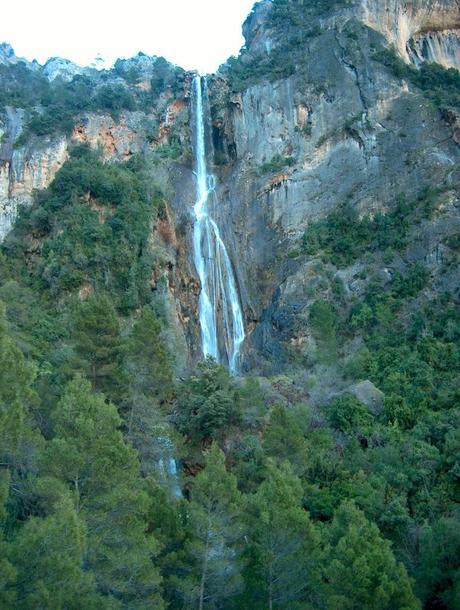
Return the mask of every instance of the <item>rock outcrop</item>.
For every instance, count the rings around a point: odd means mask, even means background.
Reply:
[[[414,57],[413,51],[419,60],[434,61],[452,67],[460,68],[458,49],[458,39],[460,24],[460,3],[456,0],[415,0],[408,2],[397,0],[361,0],[360,16],[365,24],[370,26],[384,35],[388,41],[398,49],[402,57],[407,61]],[[427,50],[422,49],[427,45]]]
[[[343,272],[333,269],[319,269],[306,257],[286,258],[309,225],[345,204],[357,209],[361,215],[371,215],[391,209],[398,195],[414,201],[426,187],[443,184],[446,192],[439,200],[440,214],[451,219],[434,231],[427,221],[412,238],[419,245],[419,260],[427,262],[458,223],[459,150],[454,112],[441,112],[411,83],[396,77],[374,57],[375,51],[393,43],[408,62],[407,44],[420,31],[453,32],[459,17],[459,2],[373,2],[369,0],[358,3],[318,22],[321,29],[305,45],[301,69],[291,76],[274,81],[263,79],[246,87],[237,98],[233,96],[225,114],[215,108],[225,126],[227,144],[236,154],[221,171],[221,223],[232,248],[246,313],[246,322],[250,335],[246,345],[248,367],[259,366],[263,360],[280,364],[291,350],[302,352],[302,346],[311,345],[308,317],[309,305],[320,295],[327,295],[333,285],[327,278]],[[270,24],[264,29],[270,9],[270,2],[259,4],[246,23],[247,55],[254,57],[271,51],[274,36]],[[440,55],[420,52],[422,60],[437,61]],[[355,285],[364,289],[367,281],[354,278]],[[453,45],[452,58],[460,47]],[[436,274],[443,263],[438,259]],[[216,81],[216,89],[222,89],[222,84]],[[215,92],[216,101],[223,94]],[[280,169],[269,171],[279,163]]]
[[[142,151],[154,150],[159,146],[168,144],[177,121],[184,126],[187,109],[183,98],[175,98],[165,84],[165,91],[158,94],[150,108],[142,111],[102,112],[84,112],[74,118],[74,129],[67,135],[63,134],[37,135],[26,131],[31,112],[38,110],[6,107],[0,119],[0,242],[10,230],[21,205],[30,205],[34,190],[46,188],[67,158],[70,147],[76,144],[86,144],[100,151],[105,162],[127,160],[133,155]],[[92,68],[82,68],[65,59],[52,58],[42,67],[35,62],[31,63],[16,57],[10,44],[2,44],[0,48],[0,63],[10,66],[22,65],[24,69],[53,81],[58,78],[65,82],[71,81],[75,76],[87,78],[95,91],[102,86],[127,86],[121,75],[128,73],[135,74],[133,87],[148,94],[151,88],[151,82],[156,66],[160,61],[163,83],[167,71],[173,69],[162,58],[150,57],[141,54],[130,60],[119,60],[117,69],[103,76]],[[181,137],[185,140],[185,132]]]
[[[214,145],[219,207],[214,211],[235,268],[246,324],[245,367],[265,374],[278,371],[297,358],[304,359],[317,348],[309,323],[309,311],[316,298],[330,298],[339,283],[347,306],[364,291],[374,271],[391,277],[416,261],[426,265],[432,276],[431,290],[455,292],[460,284],[458,268],[444,264],[454,255],[448,240],[459,228],[460,151],[458,110],[428,98],[413,82],[396,74],[379,59],[393,45],[404,62],[419,66],[426,61],[459,68],[459,0],[367,0],[337,1],[331,10],[317,15],[315,3],[302,3],[308,13],[308,36],[291,23],[282,42],[271,19],[272,3],[266,0],[257,4],[243,27],[247,42],[239,60],[247,76],[243,85],[235,87],[226,71],[208,78],[213,122],[210,135]],[[8,232],[19,204],[30,203],[33,189],[46,187],[65,160],[71,143],[86,143],[100,150],[105,161],[124,160],[139,152],[165,151],[169,155],[172,141],[182,148],[180,159],[171,158],[157,170],[172,207],[164,232],[174,234],[175,246],[165,262],[170,309],[176,311],[175,333],[186,338],[193,360],[199,357],[196,301],[200,290],[193,269],[191,240],[194,187],[187,110],[190,75],[177,87],[168,85],[152,110],[123,111],[116,116],[100,112],[85,112],[77,118],[71,136],[33,138],[20,146],[14,145],[23,130],[24,110],[8,108],[2,127],[3,135],[0,154],[0,236]],[[300,241],[308,227],[346,205],[363,217],[392,211],[398,198],[414,202],[435,185],[437,189],[434,218],[421,221],[409,236],[410,247],[389,266],[381,261],[358,260],[348,267],[326,264],[298,250]],[[164,60],[142,55],[118,62],[112,77],[115,83],[124,78],[133,91],[150,92],[155,69],[162,87],[168,68]],[[285,71],[276,64],[281,43],[292,41],[291,70]],[[54,60],[45,68],[52,79],[55,67],[65,79],[77,73],[72,65]],[[16,62],[9,48],[0,47],[0,61]]]

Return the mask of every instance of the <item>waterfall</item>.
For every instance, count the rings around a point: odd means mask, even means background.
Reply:
[[[194,245],[194,261],[201,285],[201,291],[199,299],[199,316],[201,332],[203,356],[211,356],[219,362],[227,363],[232,374],[238,372],[240,348],[245,336],[242,312],[232,265],[225,245],[221,237],[218,226],[211,216],[213,206],[219,205],[215,189],[216,181],[215,176],[208,172],[206,149],[206,126],[210,123],[206,80],[196,75],[193,82],[193,93],[195,117],[195,135],[196,181],[197,196],[194,208],[195,219],[193,239]]]
[[[169,488],[172,495],[178,498],[182,497],[182,493],[176,460],[174,457],[174,448],[170,438],[166,436],[156,438],[162,450],[163,456],[158,459],[158,465],[161,476]]]

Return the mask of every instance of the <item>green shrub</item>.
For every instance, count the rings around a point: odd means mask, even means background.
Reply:
[[[142,178],[142,161],[135,158],[124,164],[103,164],[95,153],[85,147],[75,147],[70,158],[59,171],[48,189],[37,194],[35,205],[27,216],[23,216],[21,222],[42,236],[41,256],[36,262],[38,275],[46,288],[56,297],[72,292],[86,282],[112,293],[120,310],[127,312],[146,302],[150,293],[149,282],[153,260],[148,244],[151,223],[156,214],[161,195],[156,193],[153,200],[149,195],[150,187]],[[9,248],[9,237],[4,246]]]
[[[385,49],[374,54],[374,59],[382,63],[386,66],[399,78],[405,78],[421,89],[427,97],[433,100],[436,105],[451,105],[457,107],[460,105],[460,73],[454,68],[447,69],[436,63],[423,63],[419,69],[407,64],[400,58],[395,49]]]
[[[445,191],[447,187],[424,188],[413,202],[409,202],[401,194],[387,213],[380,212],[372,217],[366,216],[359,218],[357,211],[348,203],[341,206],[326,218],[310,225],[305,232],[301,240],[300,251],[304,254],[312,256],[320,254],[327,260],[338,266],[346,266],[362,256],[369,251],[395,250],[400,251],[406,247],[408,231],[415,221],[421,218],[431,216],[440,194]]]
[[[366,406],[354,397],[352,395],[346,394],[334,400],[328,408],[328,419],[332,427],[345,433],[349,433],[356,430],[371,425],[373,418]]]
[[[277,154],[270,161],[265,163],[260,166],[257,171],[258,175],[261,176],[268,174],[273,174],[281,171],[287,167],[291,167],[295,163],[295,159],[290,156],[284,156]]]

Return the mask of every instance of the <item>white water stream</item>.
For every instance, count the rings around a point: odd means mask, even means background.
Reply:
[[[211,215],[213,206],[218,204],[215,188],[216,181],[214,175],[208,172],[206,149],[206,126],[209,122],[209,112],[206,79],[196,75],[193,82],[193,95],[195,119],[195,142],[197,198],[194,208],[195,218],[193,239],[194,243],[194,261],[201,285],[201,291],[199,301],[199,315],[201,331],[203,356],[213,356],[216,361],[228,364],[230,371],[234,374],[238,372],[239,354],[245,335],[242,312],[232,265],[218,227]]]

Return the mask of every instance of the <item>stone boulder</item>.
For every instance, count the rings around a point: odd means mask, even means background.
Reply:
[[[364,380],[351,386],[343,393],[350,394],[367,406],[369,410],[374,416],[378,416],[382,410],[385,396],[383,392],[378,389],[373,383],[368,380]]]

